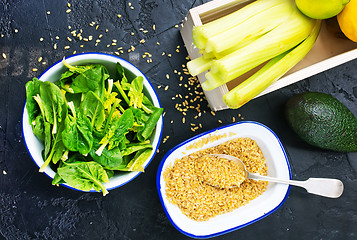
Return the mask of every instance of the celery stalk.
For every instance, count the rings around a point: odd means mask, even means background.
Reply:
[[[207,81],[202,84],[203,90],[211,90],[223,84],[232,80],[257,66],[286,51],[294,47],[304,40],[310,33],[316,21],[305,16],[296,8],[294,8],[293,12],[287,20],[272,30],[248,45],[212,63],[211,72],[206,74]]]
[[[203,56],[200,57],[190,61],[187,63],[187,67],[189,71],[192,76],[195,76],[205,71],[209,70],[210,66],[211,68],[212,59],[207,59]]]
[[[205,49],[207,41],[207,39],[231,28],[238,24],[242,23],[242,22],[258,13],[281,3],[287,0],[258,0],[247,5],[239,10],[216,20],[193,28],[193,35],[192,33],[193,42],[197,48],[201,49]],[[245,1],[243,0],[237,0],[237,3]]]
[[[253,75],[242,83],[223,96],[223,100],[227,106],[233,109],[240,107],[255,97],[270,85],[281,77],[301,60],[303,59],[313,46],[318,36],[320,29],[321,25],[321,21],[317,20],[310,34],[304,41],[294,48],[285,52],[269,61],[266,65]]]
[[[249,44],[253,41],[259,38],[262,35],[257,35],[259,36],[252,36],[247,38],[239,44],[235,45],[235,46],[220,53],[208,53],[204,51],[201,53],[202,57],[197,58],[188,62],[187,67],[189,71],[192,76],[195,76],[205,71],[209,70],[213,61],[217,59],[219,59],[229,54],[230,53],[235,51]]]
[[[256,34],[258,35],[253,35],[246,38],[238,44],[234,46],[233,47],[218,53],[214,52],[213,53],[214,57],[217,59],[223,58],[224,56],[228,55],[233,52],[234,52],[239,49],[244,47],[261,37],[264,34]]]
[[[214,56],[213,52],[207,53],[209,52],[203,52],[202,54],[205,60],[206,58],[207,60],[209,59],[213,60],[211,59],[215,58],[215,54]]]
[[[260,34],[263,34],[273,29],[284,21],[290,16],[292,12],[295,7],[292,0],[286,0],[284,3],[276,5],[257,14],[251,17],[242,23],[237,25],[208,39],[205,50],[208,52],[212,52],[219,53],[223,51],[233,47],[238,44],[246,38]]]

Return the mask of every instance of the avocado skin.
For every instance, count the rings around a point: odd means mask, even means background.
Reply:
[[[334,97],[328,94],[317,92],[305,92],[292,96],[287,102],[285,106],[285,116],[290,126],[298,136],[309,144],[320,148],[342,152],[352,152],[357,151],[357,119],[349,109]]]

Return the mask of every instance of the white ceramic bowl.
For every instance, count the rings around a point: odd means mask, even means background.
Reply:
[[[269,183],[266,191],[261,195],[244,206],[238,208],[231,212],[216,216],[206,221],[200,222],[192,220],[184,215],[178,207],[168,201],[165,191],[165,182],[163,177],[163,173],[167,167],[174,163],[176,159],[192,153],[199,150],[197,149],[186,150],[186,147],[209,135],[222,135],[226,133],[228,136],[221,139],[204,145],[202,149],[209,148],[238,137],[248,137],[256,141],[258,145],[261,149],[265,157],[268,170],[268,176],[276,177],[284,179],[291,179],[291,173],[290,166],[284,149],[280,141],[274,132],[262,124],[255,122],[250,122],[246,121],[236,123],[206,132],[192,138],[180,144],[168,152],[164,157],[159,167],[157,177],[157,187],[160,199],[167,216],[171,222],[179,231],[188,236],[195,238],[209,238],[242,228],[267,216],[279,208],[283,203],[287,197],[290,189],[288,185],[273,183]],[[230,137],[230,133],[236,134]]]
[[[119,62],[123,66],[127,74],[128,79],[130,79],[130,74],[132,77],[141,76],[144,78],[144,93],[152,102],[155,107],[160,107],[159,98],[153,87],[145,75],[137,68],[132,64],[121,58],[111,55],[100,53],[84,53],[71,56],[66,58],[67,62],[72,65],[80,65],[92,63],[93,64],[101,64],[108,68],[109,73],[116,73],[115,63]],[[26,107],[24,107],[22,123],[23,137],[29,153],[39,168],[44,162],[41,153],[44,148],[44,144],[33,134],[32,128],[29,122],[28,113]],[[121,186],[127,183],[139,175],[141,172],[124,172],[122,173],[117,173],[111,178],[109,182],[104,184],[107,190],[113,189]],[[66,71],[66,67],[59,61],[46,70],[39,78],[42,81],[49,81],[53,82],[59,79],[61,74]],[[145,169],[151,161],[157,151],[161,139],[163,124],[163,120],[161,116],[151,137],[151,142],[153,146],[153,152],[144,164]],[[48,166],[44,171],[44,173],[53,179],[56,173]],[[79,190],[74,188],[73,188],[66,184],[61,184],[72,189]]]

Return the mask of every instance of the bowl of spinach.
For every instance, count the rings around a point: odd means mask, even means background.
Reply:
[[[158,96],[148,79],[140,70],[130,63],[118,57],[101,53],[84,53],[71,56],[56,63],[44,72],[41,76],[26,83],[26,102],[22,118],[23,136],[29,153],[41,171],[52,178],[52,185],[62,185],[77,190],[88,192],[98,191],[106,195],[110,189],[119,187],[129,182],[141,173],[153,159],[161,140],[163,123],[161,107]]]

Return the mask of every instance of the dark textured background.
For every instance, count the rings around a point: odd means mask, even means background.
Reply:
[[[15,0],[0,0],[0,54],[4,53],[6,57],[0,56],[0,237],[7,239],[183,239],[187,238],[171,225],[163,210],[158,197],[155,181],[158,165],[165,153],[180,142],[201,132],[232,122],[232,117],[261,122],[275,131],[284,145],[290,160],[294,179],[303,180],[311,176],[338,178],[344,182],[346,192],[338,199],[330,199],[308,194],[301,188],[292,188],[288,198],[281,208],[262,220],[237,231],[218,237],[222,239],[357,239],[357,186],[356,182],[357,154],[338,153],[310,147],[299,139],[288,127],[283,116],[283,107],[286,100],[294,94],[305,91],[322,91],[336,97],[357,115],[357,59],[254,100],[237,110],[224,110],[212,116],[205,102],[200,102],[200,109],[207,112],[195,120],[196,110],[188,111],[185,125],[181,121],[182,115],[174,105],[183,101],[179,98],[172,99],[176,94],[187,95],[194,90],[183,87],[188,80],[187,76],[180,82],[173,70],[182,71],[182,64],[186,64],[186,52],[177,27],[190,8],[206,1],[132,0],[132,10],[127,2],[115,0],[95,0],[71,1],[71,12],[67,13],[67,2],[62,0],[43,0],[37,1]],[[132,62],[146,74],[154,86],[164,86],[157,90],[165,111],[163,137],[170,136],[165,143],[161,143],[159,152],[143,174],[121,188],[112,190],[106,198],[96,193],[82,193],[62,187],[53,187],[48,177],[40,173],[28,154],[22,138],[21,121],[25,98],[25,83],[65,56],[80,52],[95,51],[114,54],[118,47],[123,47],[124,53],[120,56]],[[83,29],[83,37],[93,35],[93,41],[86,42],[73,38],[70,31]],[[195,132],[190,131],[190,123],[202,123],[203,127]],[[147,63],[141,56],[146,52],[152,54],[152,63]],[[95,40],[103,33],[100,43],[95,47]],[[127,53],[131,45],[136,47],[135,52]],[[117,46],[110,45],[113,38],[118,40]],[[95,21],[94,28],[88,24]],[[144,45],[138,42],[145,38]],[[32,68],[38,68],[38,72],[33,72]],[[39,57],[43,58],[42,63],[38,62]],[[144,34],[141,28],[149,31]],[[67,37],[74,39],[69,43]],[[166,84],[170,89],[164,91]],[[155,23],[156,31],[151,28]],[[71,49],[63,49],[68,45]],[[55,42],[58,47],[53,49]],[[118,19],[117,14],[123,15]]]

